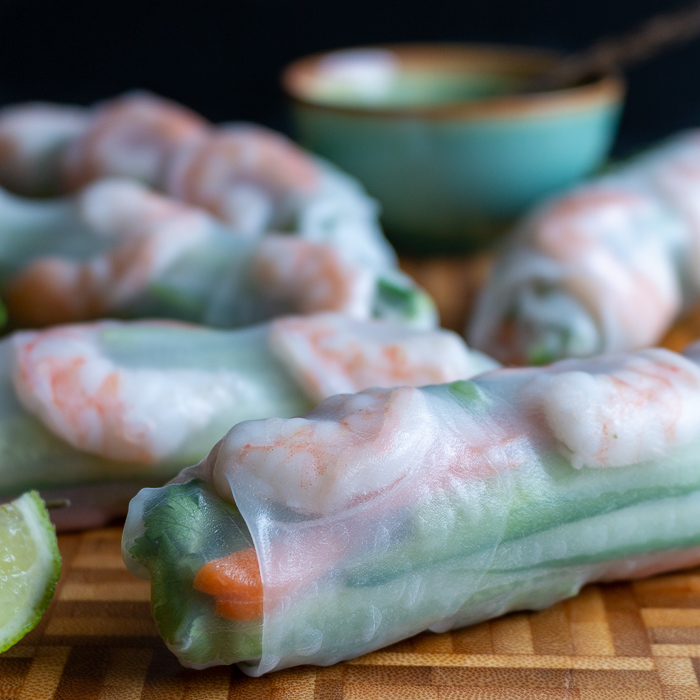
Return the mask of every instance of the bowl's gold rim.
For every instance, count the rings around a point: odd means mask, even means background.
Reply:
[[[493,44],[449,43],[422,43],[418,44],[392,44],[355,47],[318,53],[295,60],[284,69],[281,76],[282,87],[294,104],[303,108],[355,117],[446,119],[534,116],[554,112],[568,112],[591,108],[596,105],[621,101],[625,93],[625,83],[617,73],[608,73],[584,85],[553,91],[522,94],[508,94],[440,105],[388,108],[330,104],[310,98],[304,88],[312,79],[321,61],[342,51],[361,49],[376,49],[387,50],[395,54],[403,66],[413,70],[418,67],[439,68],[454,71],[461,67],[490,66],[492,72],[506,72],[512,75],[532,75],[552,64],[562,54],[550,50],[527,47]]]

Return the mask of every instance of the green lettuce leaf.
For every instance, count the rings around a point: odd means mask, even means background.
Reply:
[[[145,533],[136,540],[130,551],[131,555],[148,569],[151,577],[151,610],[161,635],[173,651],[184,661],[193,665],[205,665],[218,658],[230,663],[258,658],[260,654],[261,632],[260,622],[242,622],[227,620],[216,615],[213,598],[194,589],[193,583],[197,573],[205,563],[253,545],[250,534],[236,506],[221,500],[199,479],[183,484],[169,485],[158,490],[146,509],[144,517]]]

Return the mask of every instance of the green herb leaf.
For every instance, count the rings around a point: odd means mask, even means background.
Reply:
[[[184,659],[195,664],[205,664],[213,660],[225,650],[230,650],[231,662],[259,657],[261,640],[259,623],[243,623],[226,620],[215,615],[213,598],[194,589],[193,583],[197,573],[205,563],[252,545],[250,534],[236,506],[221,500],[200,479],[183,484],[169,485],[158,490],[146,510],[144,518],[145,532],[135,542],[129,553],[149,570],[151,578],[151,609],[163,639]]]

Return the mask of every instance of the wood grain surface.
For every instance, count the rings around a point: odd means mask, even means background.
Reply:
[[[589,586],[577,597],[537,613],[515,614],[484,624],[445,634],[423,634],[367,656],[328,668],[302,667],[254,680],[227,666],[197,672],[183,669],[161,641],[149,612],[149,583],[133,577],[123,566],[120,551],[120,527],[59,537],[64,568],[54,600],[39,626],[0,658],[0,700],[167,700],[174,699],[298,700],[462,700],[700,700],[700,569],[615,585]],[[476,259],[422,262],[406,261],[404,267],[438,298],[444,324],[456,330],[462,329],[469,303],[487,271],[490,260],[485,256]],[[676,324],[664,343],[677,348],[700,336],[700,310]]]
[[[38,627],[13,648],[0,656],[0,698],[28,700],[160,700],[185,698],[203,700],[337,700],[412,699],[449,700],[467,698],[482,700],[629,700],[633,699],[700,700],[700,570],[611,585],[589,586],[577,597],[537,613],[514,614],[470,628],[442,634],[423,634],[378,652],[328,668],[301,667],[252,680],[229,666],[201,671],[183,670],[158,636],[149,611],[149,583],[133,577],[123,566],[120,553],[120,527],[59,537],[64,569],[53,603]]]

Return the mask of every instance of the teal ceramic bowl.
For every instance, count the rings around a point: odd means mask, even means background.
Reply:
[[[558,55],[546,51],[524,48],[454,44],[418,44],[342,50],[300,59],[289,66],[282,75],[283,85],[292,102],[297,135],[302,144],[359,178],[382,205],[384,228],[397,246],[405,252],[438,253],[475,250],[489,245],[518,214],[538,200],[569,186],[601,165],[612,143],[620,116],[625,87],[619,77],[609,74],[572,88],[551,92],[516,94],[519,84],[551,65]]]

